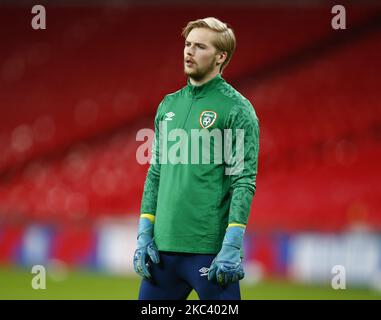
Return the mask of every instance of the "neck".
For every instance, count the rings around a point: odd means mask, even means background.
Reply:
[[[189,77],[190,83],[195,86],[200,86],[209,81],[215,77],[219,74],[219,70],[217,69],[212,72],[206,75],[204,78],[197,80],[191,77]]]

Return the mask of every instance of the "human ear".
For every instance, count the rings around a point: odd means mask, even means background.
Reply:
[[[227,53],[225,52],[220,52],[216,55],[218,56],[217,63],[217,65],[219,65],[223,63],[226,59],[227,57]]]

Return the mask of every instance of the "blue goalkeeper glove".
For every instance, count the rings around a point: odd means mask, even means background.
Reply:
[[[160,259],[158,250],[153,240],[153,229],[154,225],[149,218],[145,217],[142,215],[139,222],[137,242],[137,248],[134,254],[133,265],[134,263],[134,269],[136,273],[146,279],[150,279],[151,275],[149,270],[150,262],[159,263]]]
[[[228,284],[236,282],[244,278],[244,271],[242,265],[241,254],[241,250],[243,243],[243,237],[245,229],[243,224],[242,226],[232,226],[228,227],[223,241],[222,247],[220,251],[214,259],[209,269],[208,276],[208,280],[216,282],[222,286],[227,286]]]

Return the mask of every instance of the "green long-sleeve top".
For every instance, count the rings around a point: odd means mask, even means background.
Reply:
[[[165,96],[158,108],[155,119],[155,136],[152,149],[152,159],[147,175],[141,205],[141,213],[154,215],[154,239],[159,251],[216,254],[220,250],[227,226],[231,223],[247,224],[251,203],[256,189],[259,143],[259,126],[258,119],[251,103],[219,75],[200,86],[194,86],[188,81],[186,86],[174,93]]]

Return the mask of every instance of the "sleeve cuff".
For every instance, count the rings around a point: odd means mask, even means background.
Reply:
[[[140,218],[148,218],[146,219],[150,220],[151,223],[154,223],[155,217],[155,215],[151,214],[144,213],[140,215]]]

